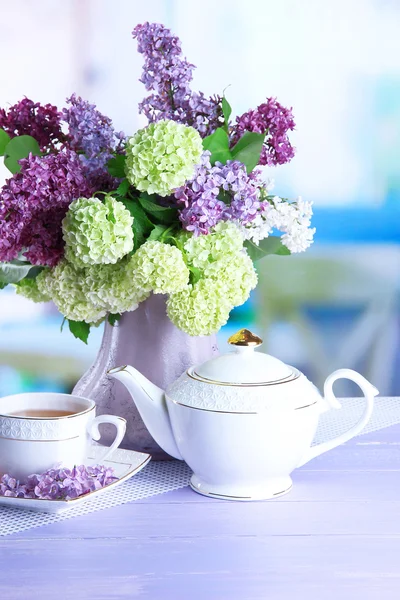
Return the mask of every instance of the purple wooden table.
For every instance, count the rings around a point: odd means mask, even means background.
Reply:
[[[315,460],[294,474],[294,489],[289,495],[273,501],[250,503],[235,503],[207,499],[185,489],[0,539],[0,597],[6,600],[25,600],[32,597],[42,600],[105,600],[141,598],[155,600],[285,600],[291,598],[314,600],[400,600],[400,426],[396,425],[358,438]]]

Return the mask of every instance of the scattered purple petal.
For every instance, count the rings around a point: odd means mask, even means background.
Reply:
[[[68,500],[82,496],[96,490],[106,487],[118,479],[115,475],[113,469],[109,467],[99,465],[93,466],[89,466],[79,465],[70,470],[65,468],[51,469],[40,475],[33,474],[28,477],[25,482],[21,483],[6,473],[0,480],[0,496],[11,497],[43,499],[54,500]]]

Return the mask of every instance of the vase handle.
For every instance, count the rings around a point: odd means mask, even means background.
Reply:
[[[111,415],[101,415],[94,418],[88,425],[88,432],[91,437],[96,441],[100,440],[101,435],[99,429],[99,425],[103,423],[111,424],[115,425],[117,431],[116,436],[113,442],[105,454],[101,459],[103,461],[107,460],[116,448],[117,449],[120,445],[125,435],[127,422],[124,418]]]

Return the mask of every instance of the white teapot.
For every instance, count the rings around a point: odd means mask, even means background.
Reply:
[[[123,383],[129,390],[144,422],[157,443],[172,457],[185,461],[193,471],[191,486],[196,492],[212,497],[235,500],[257,500],[273,498],[288,492],[292,486],[291,474],[294,469],[303,465],[313,458],[347,441],[361,431],[371,417],[374,399],[378,392],[363,376],[349,369],[339,369],[329,376],[324,385],[324,399],[313,384],[298,370],[269,355],[253,350],[263,342],[260,338],[244,328],[229,339],[236,351],[212,359],[199,366],[191,367],[164,391],[153,384],[130,365],[110,369],[109,374]],[[366,408],[359,422],[347,432],[327,442],[311,447],[321,413],[331,408],[341,408],[332,391],[333,382],[341,378],[351,379],[360,387],[365,396]]]

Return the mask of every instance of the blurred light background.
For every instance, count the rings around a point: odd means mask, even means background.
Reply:
[[[225,347],[227,335],[240,326],[252,326],[265,340],[265,350],[304,370],[320,387],[330,370],[344,366],[359,369],[386,395],[400,395],[399,354],[400,215],[400,2],[394,0],[239,0],[202,1],[172,0],[65,0],[61,3],[50,0],[16,0],[12,3],[1,0],[2,32],[0,39],[1,72],[0,107],[15,103],[25,95],[34,100],[61,106],[72,91],[97,104],[99,109],[113,119],[116,128],[131,134],[144,123],[136,108],[146,91],[138,81],[143,63],[130,34],[135,24],[146,21],[163,22],[181,38],[185,55],[196,65],[193,89],[203,90],[206,95],[225,92],[237,115],[260,104],[267,96],[276,96],[283,105],[293,106],[297,129],[291,138],[298,150],[295,158],[289,165],[265,172],[274,179],[276,193],[314,200],[316,240],[310,252],[292,257],[271,257],[259,263],[260,285],[247,304],[233,312],[229,323],[219,334],[221,347]],[[0,294],[0,395],[33,389],[69,389],[95,357],[102,331],[94,330],[87,348],[67,331],[60,333],[61,318],[51,306],[33,305],[7,288]],[[8,173],[1,165],[0,178],[2,182]],[[343,387],[345,393],[357,391]]]

